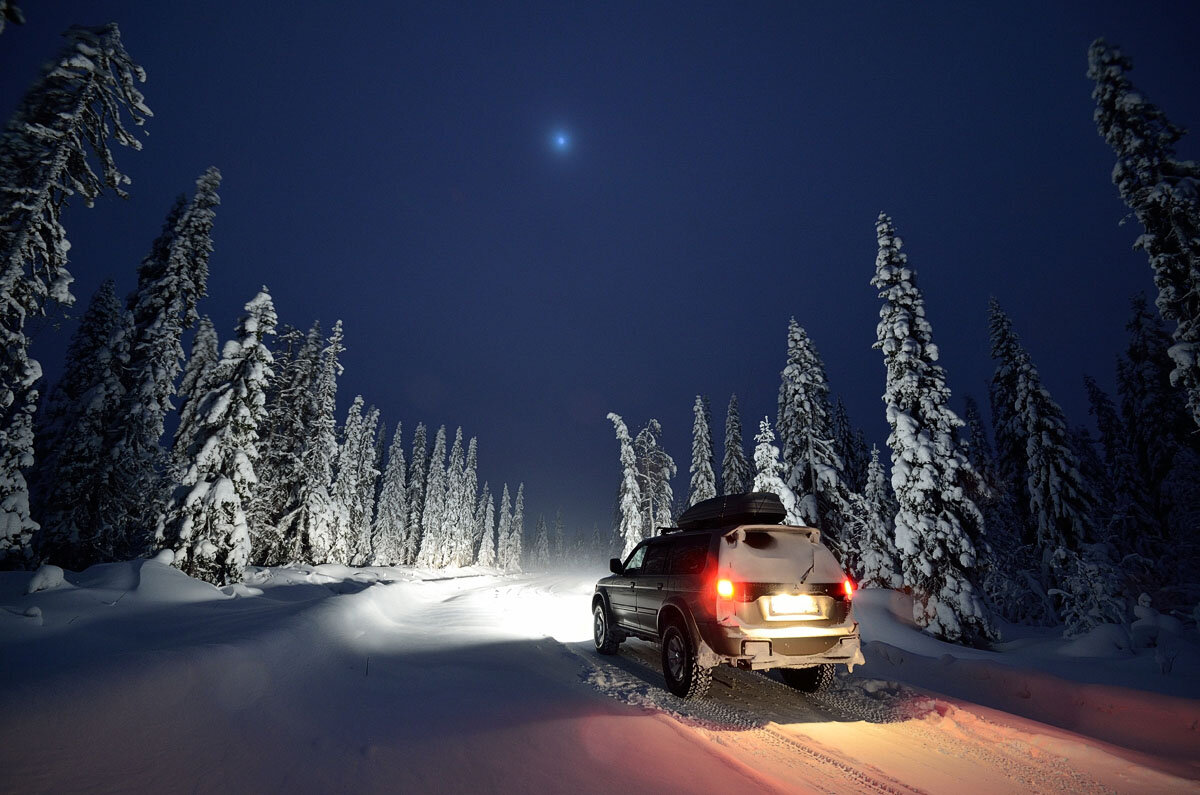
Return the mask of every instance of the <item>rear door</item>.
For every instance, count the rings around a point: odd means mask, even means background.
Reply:
[[[647,544],[646,556],[639,574],[636,578],[637,622],[644,631],[656,632],[658,612],[667,593],[667,561],[672,542],[665,539]]]
[[[636,596],[634,589],[646,552],[646,544],[644,543],[636,548],[626,560],[623,573],[614,577],[608,587],[609,601],[614,621],[621,625],[637,628]]]
[[[715,597],[711,583],[707,582],[705,575],[709,561],[712,536],[707,534],[702,536],[692,536],[678,539],[673,546],[668,557],[668,589],[673,593],[681,596],[692,605],[702,604],[697,599],[706,598],[710,603]],[[711,591],[707,594],[701,593],[707,589]]]

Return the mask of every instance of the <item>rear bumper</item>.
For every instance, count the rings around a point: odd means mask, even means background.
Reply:
[[[696,625],[702,641],[701,662],[708,665],[727,664],[742,668],[757,670],[786,667],[802,668],[822,664],[846,664],[851,671],[854,666],[864,664],[857,622],[849,621],[844,624],[828,627],[778,628],[757,628],[723,625],[712,621]]]

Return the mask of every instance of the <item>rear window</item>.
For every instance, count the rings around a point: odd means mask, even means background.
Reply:
[[[698,538],[680,539],[673,547],[669,556],[668,564],[669,568],[668,573],[672,575],[692,575],[701,573],[706,565],[710,541],[708,536]]]
[[[814,552],[821,547],[810,542],[805,534],[756,528],[740,531],[735,535],[723,537],[720,546],[720,576],[736,581],[766,583],[797,583],[808,580],[809,576],[814,573]]]

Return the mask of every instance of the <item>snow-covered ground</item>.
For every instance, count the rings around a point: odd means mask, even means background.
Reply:
[[[1200,644],[1184,635],[1173,639],[1172,672],[1164,674],[1162,655],[1102,650],[1111,637],[1071,643],[1030,632],[992,653],[939,644],[906,624],[900,596],[865,591],[856,597],[869,662],[826,694],[806,698],[765,675],[721,669],[709,700],[687,704],[663,690],[656,646],[629,640],[615,658],[600,657],[591,649],[589,600],[597,573],[506,577],[482,570],[350,569],[330,566],[256,571],[243,585],[216,589],[153,560],[100,566],[64,577],[0,573],[0,791],[249,792],[417,791],[684,792],[710,791],[773,792],[1200,792]]]

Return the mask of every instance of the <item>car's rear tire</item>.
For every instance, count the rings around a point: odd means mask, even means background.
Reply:
[[[594,639],[597,651],[602,654],[611,655],[617,653],[622,639],[618,632],[612,625],[611,618],[603,601],[598,601],[593,609],[594,627]]]
[[[834,679],[834,666],[830,664],[821,664],[812,667],[799,669],[791,668],[781,668],[780,673],[784,682],[791,687],[802,692],[813,693],[827,689]]]
[[[700,698],[707,694],[711,683],[711,668],[705,667],[699,664],[695,646],[684,628],[677,623],[670,623],[664,629],[661,640],[662,660],[662,667],[667,689],[674,694],[685,699]]]

